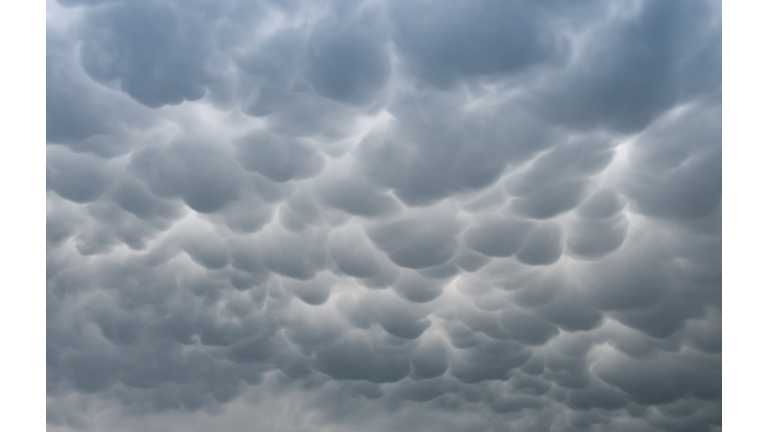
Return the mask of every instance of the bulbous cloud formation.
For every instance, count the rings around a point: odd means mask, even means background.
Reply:
[[[721,414],[721,11],[714,1],[331,0],[60,0],[47,3],[47,419],[49,431],[242,431],[243,425],[263,431],[720,431]]]

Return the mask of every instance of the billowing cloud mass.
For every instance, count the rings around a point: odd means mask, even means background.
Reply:
[[[503,0],[49,0],[47,20],[47,421],[49,431],[564,431],[720,431],[721,421],[721,9],[717,0],[541,1]]]

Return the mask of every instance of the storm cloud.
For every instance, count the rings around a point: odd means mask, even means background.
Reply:
[[[47,422],[49,431],[241,431],[245,425],[264,431],[721,431],[721,194],[721,11],[718,1],[490,1],[448,0],[303,1],[59,0],[48,2],[46,121]]]

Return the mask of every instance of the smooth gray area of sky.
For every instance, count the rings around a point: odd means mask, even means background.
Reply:
[[[310,0],[50,0],[47,19],[47,422],[49,431],[574,431],[721,431],[721,10],[719,1]]]

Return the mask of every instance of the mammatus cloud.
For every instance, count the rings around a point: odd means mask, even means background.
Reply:
[[[241,431],[245,427],[268,431],[720,431],[721,418],[721,15],[719,3],[703,1],[330,1],[59,0],[48,4],[47,63],[47,420],[49,430]]]

